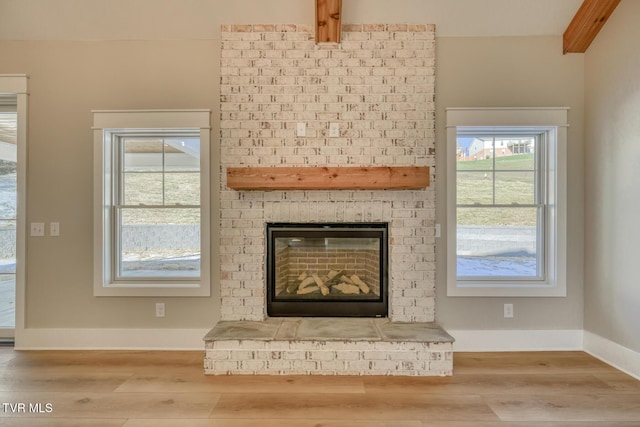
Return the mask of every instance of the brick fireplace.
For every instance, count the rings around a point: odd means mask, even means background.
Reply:
[[[313,26],[280,24],[274,25],[223,25],[221,36],[221,271],[220,284],[222,303],[221,321],[209,337],[205,367],[206,373],[294,373],[450,375],[452,367],[451,337],[432,328],[435,315],[435,191],[433,186],[417,190],[371,190],[237,191],[227,187],[227,169],[247,167],[429,166],[431,182],[435,177],[435,29],[433,25],[377,24],[343,25],[341,44],[315,44]],[[303,321],[268,318],[266,308],[266,227],[267,223],[388,223],[388,318],[371,324],[366,318],[355,340],[340,335],[321,340],[312,331],[327,326]],[[299,123],[305,124],[305,136],[298,136],[296,128]],[[338,137],[329,134],[331,125],[339,127]],[[375,365],[370,358],[383,362]]]
[[[423,190],[235,191],[226,186],[226,168],[246,166],[430,166],[433,178],[435,154],[435,30],[433,25],[384,24],[344,25],[341,44],[314,44],[314,27],[303,25],[226,25],[222,27],[221,74],[221,266],[222,320],[265,320],[265,223],[272,222],[384,222],[389,223],[389,316],[394,322],[429,322],[434,320],[435,192],[432,186]],[[339,138],[329,138],[329,123],[339,124]],[[306,123],[306,137],[296,137],[296,123]]]

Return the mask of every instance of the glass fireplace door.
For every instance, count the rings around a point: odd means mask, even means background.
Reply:
[[[267,269],[268,312],[270,316],[386,316],[387,250],[387,224],[370,224],[268,224]]]

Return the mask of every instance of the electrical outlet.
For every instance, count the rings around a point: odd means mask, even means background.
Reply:
[[[45,224],[43,223],[31,223],[30,228],[30,235],[36,237],[41,237],[45,235]]]
[[[296,136],[299,137],[305,137],[306,135],[306,123],[302,122],[298,122],[296,126]]]
[[[504,304],[504,318],[513,318],[514,316],[514,309],[513,304]]]
[[[60,235],[60,223],[56,222],[51,222],[50,225],[50,236],[56,237]]]
[[[156,303],[155,308],[156,313],[156,317],[165,317],[165,304],[163,303]]]
[[[330,123],[329,132],[329,137],[332,138],[336,138],[340,136],[340,132],[339,125],[338,123]]]

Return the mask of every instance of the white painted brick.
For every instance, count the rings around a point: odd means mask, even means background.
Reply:
[[[335,360],[336,358],[336,353],[332,351],[312,351],[307,353],[307,359],[317,361],[326,361]]]
[[[364,360],[386,360],[388,355],[388,353],[387,352],[377,351],[364,351],[362,354]]]
[[[342,351],[338,350],[336,354],[336,359],[345,361],[360,360],[363,358],[362,352],[358,351]]]
[[[263,164],[325,165],[328,161],[340,164],[434,164],[434,155],[427,156],[426,147],[434,147],[435,139],[419,129],[427,129],[433,134],[434,36],[423,26],[391,25],[371,25],[366,28],[377,28],[373,33],[343,33],[345,42],[359,46],[358,51],[348,51],[343,43],[339,50],[315,48],[310,33],[300,33],[300,27],[280,24],[275,26],[226,26],[223,35],[221,93],[232,98],[221,98],[222,164],[240,165]],[[303,202],[304,208],[289,206],[273,206],[283,199],[282,192],[261,209],[250,208],[238,216],[228,205],[223,205],[221,216],[222,236],[232,236],[236,229],[225,232],[225,227],[240,227],[242,223],[224,220],[251,219],[258,223],[250,232],[257,236],[263,233],[264,220],[288,221],[294,218],[316,220],[389,221],[395,210],[389,205],[371,205],[372,201],[389,199],[431,200],[431,205],[418,208],[417,218],[434,219],[432,189],[421,192],[388,192],[376,199],[363,192],[339,192],[314,200],[303,201],[313,192],[299,192],[304,198],[292,197],[291,201]],[[295,140],[298,145],[312,148],[317,144],[325,148],[307,153],[289,153],[282,149],[292,141],[288,132],[294,130],[286,122],[293,124],[299,120],[308,121],[309,137]],[[328,121],[338,121],[345,139],[323,139]],[[427,246],[434,247],[433,230],[428,241],[407,241],[399,249],[422,244],[414,253],[432,254]],[[261,99],[259,106],[244,103],[248,94],[255,96],[306,96],[308,99],[278,98]],[[404,142],[406,147],[422,147],[410,152],[394,147],[386,154],[381,150],[392,143],[388,138]],[[223,244],[221,254],[243,254],[243,242],[239,247]],[[235,194],[225,191],[226,176],[221,176],[221,200],[227,200]],[[419,236],[406,232],[396,224],[389,231],[394,236]],[[264,257],[261,241],[251,245],[253,256]],[[419,262],[418,268],[434,270],[431,256]],[[429,280],[428,288],[433,289],[433,276],[404,279],[410,281]],[[252,151],[262,147],[278,149],[277,154]],[[237,286],[239,282],[222,279],[221,287]],[[257,307],[246,312],[251,316],[265,315]],[[238,271],[226,262],[222,274]],[[321,203],[328,200],[342,200],[341,204],[332,206]],[[392,309],[393,315],[412,317],[409,313]],[[424,294],[404,294],[405,298],[424,298]],[[251,153],[239,152],[238,147],[253,147]],[[331,151],[330,147],[350,147],[343,152]],[[253,42],[254,52],[245,52],[248,42]],[[412,252],[401,249],[394,253],[404,255]],[[400,28],[403,34],[387,31]],[[234,32],[230,30],[245,31],[252,27],[252,32]],[[343,95],[339,101],[330,95]],[[266,59],[279,61],[269,65]],[[243,282],[253,279],[239,279],[241,288]],[[258,270],[241,268],[245,272]],[[235,317],[242,311],[232,311]],[[413,316],[425,317],[423,312]],[[246,60],[254,61],[246,67]],[[223,316],[229,315],[229,310],[225,310]],[[252,258],[239,258],[245,262]]]
[[[345,369],[359,372],[361,374],[364,372],[369,371],[371,368],[372,363],[371,361],[361,360],[350,360],[345,362]]]
[[[229,360],[225,360],[223,361],[213,361],[212,365],[214,370],[219,371],[233,371],[238,369],[239,367],[239,362],[237,361]]]
[[[223,350],[207,350],[206,353],[205,358],[211,360],[215,361],[222,360],[228,360],[229,358],[229,351]]]
[[[267,362],[264,360],[242,360],[240,363],[240,369],[245,371],[249,371],[253,372],[253,371],[266,369]]]
[[[387,372],[396,370],[400,369],[401,363],[397,361],[381,360],[371,360],[371,369],[377,371],[383,372]]]
[[[388,353],[388,359],[391,360],[397,361],[416,360],[417,358],[417,354],[416,352],[406,351],[394,351]]]
[[[283,359],[288,360],[306,360],[307,355],[306,351],[284,351],[282,357]]]
[[[317,369],[320,371],[329,371],[332,373],[341,372],[345,367],[345,361],[339,360],[320,360],[317,365]]]
[[[309,360],[295,360],[291,362],[292,370],[314,371],[318,369],[318,362]]]

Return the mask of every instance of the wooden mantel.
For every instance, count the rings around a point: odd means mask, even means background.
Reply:
[[[429,167],[424,167],[233,167],[227,168],[227,187],[237,190],[367,190],[390,189],[415,190],[429,187]]]
[[[563,53],[584,53],[590,45],[620,2],[620,0],[585,0],[563,34]]]

